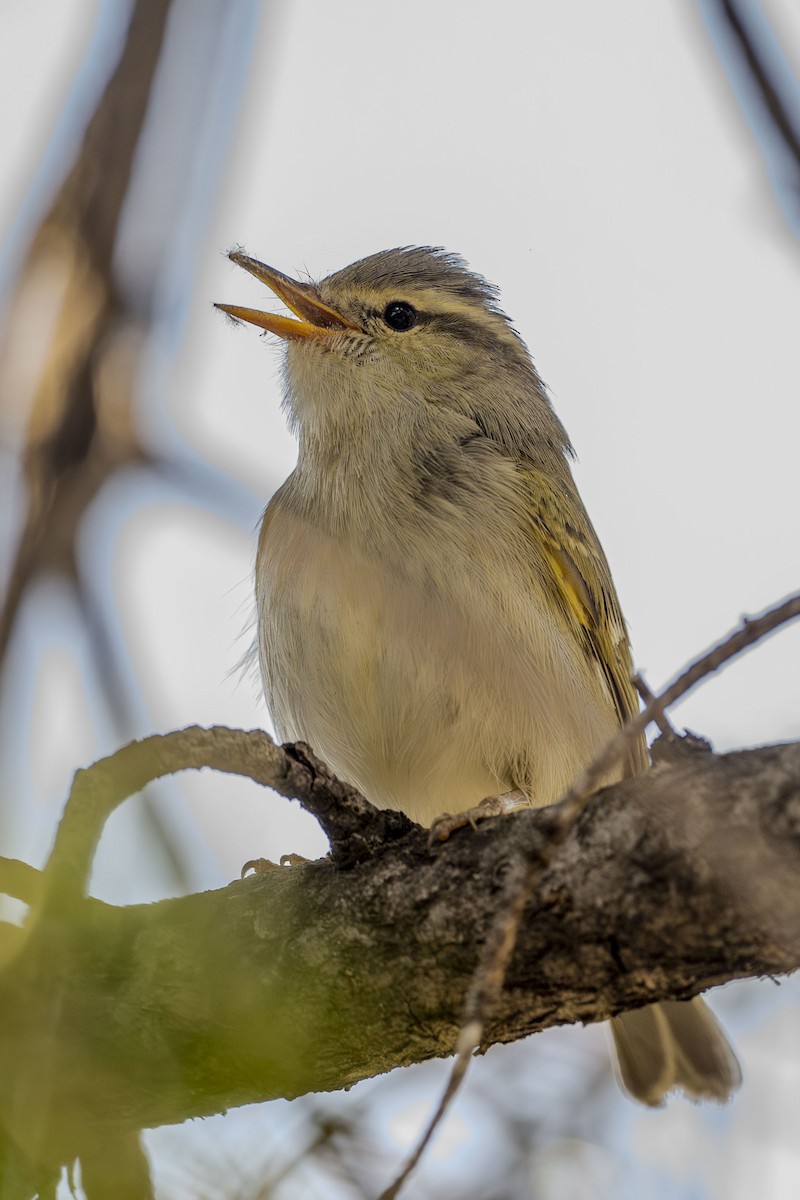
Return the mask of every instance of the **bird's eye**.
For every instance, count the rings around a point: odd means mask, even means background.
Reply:
[[[392,329],[398,332],[405,332],[414,326],[417,320],[417,313],[413,306],[404,301],[395,300],[389,303],[384,311],[383,317],[386,324]]]

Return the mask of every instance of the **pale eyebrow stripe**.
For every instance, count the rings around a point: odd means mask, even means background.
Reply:
[[[498,343],[509,351],[510,357],[521,357],[523,350],[522,342],[501,314],[484,314],[476,310],[475,305],[460,303],[452,297],[453,302],[445,305],[441,294],[435,295],[440,304],[424,307],[429,294],[414,297],[397,289],[398,293],[389,295],[383,307],[361,305],[361,315],[365,318],[382,319],[386,306],[396,300],[410,304],[417,313],[417,323],[442,327],[469,344],[485,349],[497,348]]]

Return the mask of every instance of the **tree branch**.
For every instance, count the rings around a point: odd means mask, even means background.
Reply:
[[[517,866],[496,908],[495,920],[488,931],[463,1007],[461,1027],[456,1045],[456,1055],[443,1097],[400,1173],[378,1200],[395,1200],[419,1161],[465,1077],[469,1061],[484,1039],[487,1017],[497,1003],[518,938],[525,909],[563,842],[574,830],[600,782],[620,760],[632,740],[639,737],[654,720],[669,741],[675,736],[664,710],[729,661],[800,614],[800,592],[754,618],[744,618],[740,627],[692,663],[658,696],[653,696],[639,675],[633,681],[645,701],[645,708],[627,721],[618,734],[610,739],[542,820],[544,826],[542,838],[526,864]]]
[[[397,1066],[451,1052],[463,1002],[507,877],[538,850],[550,813],[530,810],[463,832],[431,854],[425,832],[415,828],[341,870],[329,860],[248,878],[218,891],[121,909],[75,896],[63,909],[48,903],[19,941],[0,979],[0,1117],[7,1129],[37,1132],[31,1155],[67,1155],[91,1129],[112,1119],[133,1129],[177,1121],[258,1100],[338,1088]],[[667,997],[684,998],[729,979],[792,971],[800,965],[800,743],[715,756],[702,744],[665,744],[650,772],[594,796],[538,885],[527,907],[504,988],[487,1024],[484,1045],[513,1040],[553,1024],[602,1020],[625,1009]]]

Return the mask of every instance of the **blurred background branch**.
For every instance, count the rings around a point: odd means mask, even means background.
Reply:
[[[136,0],[119,61],[94,111],[73,165],[39,227],[24,258],[6,315],[3,358],[36,348],[39,361],[25,361],[32,388],[26,396],[18,379],[3,371],[2,410],[28,414],[22,464],[27,506],[10,572],[0,618],[0,665],[5,657],[15,621],[29,588],[42,574],[61,574],[82,592],[77,565],[77,538],[86,510],[113,473],[128,465],[154,464],[153,456],[143,449],[136,434],[133,401],[136,356],[124,352],[128,331],[143,333],[113,260],[123,207],[161,53],[171,0]],[[94,635],[98,668],[116,710],[124,710],[124,702],[97,619],[81,596],[87,623]]]
[[[137,732],[140,703],[123,647],[114,634],[106,596],[101,600],[82,566],[81,537],[88,514],[112,481],[133,470],[146,496],[148,474],[161,476],[194,501],[229,508],[236,489],[198,461],[167,453],[140,434],[143,405],[159,403],[147,365],[165,320],[164,287],[187,230],[201,231],[188,217],[197,207],[196,190],[205,142],[215,141],[214,157],[221,158],[225,131],[209,85],[216,75],[226,92],[245,64],[255,8],[250,2],[227,5],[220,0],[133,0],[116,63],[96,103],[72,163],[22,257],[7,301],[0,347],[0,417],[8,427],[25,424],[20,451],[21,514],[0,609],[0,675],[6,671],[11,635],[33,587],[67,583],[78,605],[106,709],[121,737]],[[146,796],[143,811],[155,843],[170,864],[175,886],[184,891],[189,874],[179,839]]]
[[[788,55],[782,47],[775,20],[771,21],[763,6],[752,0],[699,0],[701,9],[716,32],[720,62],[726,72],[734,96],[753,133],[755,143],[764,160],[774,193],[788,226],[796,237],[800,237],[800,80],[793,71]]]

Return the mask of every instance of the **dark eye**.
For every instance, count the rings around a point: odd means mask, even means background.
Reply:
[[[417,313],[413,306],[406,302],[397,300],[389,303],[384,311],[383,317],[386,324],[392,329],[399,332],[407,331],[414,326],[417,320]]]

